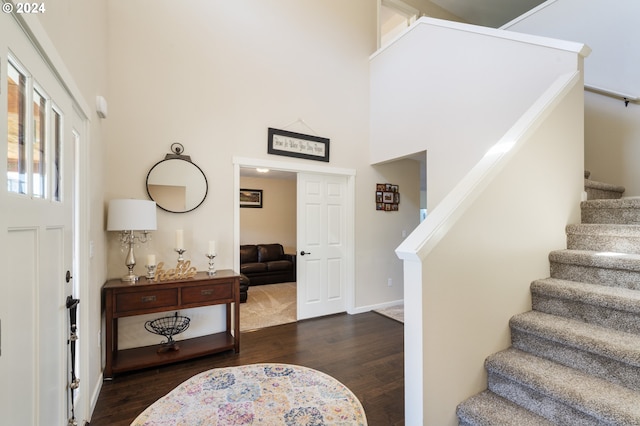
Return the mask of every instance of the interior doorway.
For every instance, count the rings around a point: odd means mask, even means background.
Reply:
[[[345,237],[344,258],[344,304],[346,312],[352,312],[354,305],[354,243],[353,239],[355,224],[354,214],[355,208],[353,204],[355,197],[355,171],[351,169],[344,169],[306,163],[295,163],[245,158],[234,158],[234,189],[235,195],[234,206],[234,269],[240,271],[240,259],[239,248],[241,244],[240,196],[241,182],[241,174],[255,174],[255,168],[264,168],[279,174],[287,174],[287,177],[295,176],[296,180],[299,173],[312,173],[330,176],[334,175],[345,179],[344,191],[345,195],[345,220],[344,233]],[[298,275],[296,280],[298,287],[297,292],[306,291],[305,284],[306,280]],[[300,214],[299,202],[296,198],[296,223]],[[297,256],[300,256],[300,247],[295,247]],[[253,169],[253,173],[246,170]],[[263,193],[265,200],[267,195]]]
[[[240,229],[241,272],[246,268],[256,276],[249,277],[252,285],[248,288],[246,301],[240,305],[241,314],[240,329],[246,331],[297,321],[297,289],[295,273],[297,248],[296,243],[297,236],[296,221],[296,173],[287,171],[242,167],[240,173],[241,206],[239,215]],[[278,259],[272,264],[279,267],[290,266],[290,270],[283,269],[275,273],[255,271],[263,265],[256,265],[257,259],[251,259],[252,255],[256,255],[264,247],[278,248],[279,244],[282,248],[282,260]],[[269,249],[269,253],[278,254]]]

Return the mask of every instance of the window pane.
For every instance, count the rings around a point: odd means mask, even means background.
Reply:
[[[54,138],[53,147],[53,198],[56,202],[61,200],[61,151],[62,129],[62,119],[60,115],[56,110],[53,113],[54,126],[53,133]]]
[[[46,195],[46,141],[46,100],[37,90],[33,90],[33,129],[34,129],[32,150],[33,190],[33,196],[39,198],[44,198]]]
[[[25,123],[26,109],[25,107],[26,77],[22,74],[10,63],[8,63],[8,140],[7,173],[8,191],[24,194],[26,193],[26,166],[25,135]]]

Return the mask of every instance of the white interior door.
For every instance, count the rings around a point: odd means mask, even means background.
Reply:
[[[0,193],[0,256],[4,275],[0,283],[0,423],[10,425],[54,425],[67,424],[67,313],[65,299],[72,289],[65,279],[66,271],[72,271],[73,237],[73,158],[71,126],[67,125],[72,114],[71,100],[36,50],[10,15],[2,14],[0,20],[0,129],[3,143],[0,152],[0,170],[4,178]],[[18,140],[18,149],[10,143]],[[14,62],[10,66],[9,55]]]
[[[345,176],[299,173],[297,185],[298,190],[297,261],[297,315],[299,320],[347,311],[347,276],[348,266],[347,262],[348,250],[347,221],[347,180]]]

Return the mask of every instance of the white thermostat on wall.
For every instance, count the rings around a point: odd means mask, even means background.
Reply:
[[[102,96],[97,96],[96,99],[96,105],[97,113],[100,118],[106,118],[108,113],[108,107],[106,99]]]

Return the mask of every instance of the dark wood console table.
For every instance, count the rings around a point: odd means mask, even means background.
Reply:
[[[207,272],[198,272],[194,278],[172,281],[152,282],[143,277],[135,284],[123,282],[119,279],[113,279],[106,282],[103,287],[103,306],[106,318],[106,363],[104,373],[104,378],[111,378],[117,373],[156,366],[233,349],[237,353],[240,347],[239,314],[240,297],[239,292],[239,275],[231,270],[220,270],[210,277]],[[226,331],[179,341],[180,350],[158,353],[158,345],[118,350],[118,318],[124,317],[220,304],[226,304]]]

